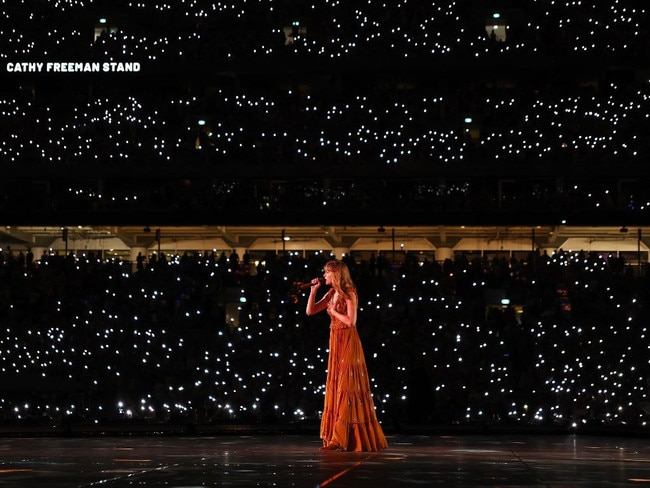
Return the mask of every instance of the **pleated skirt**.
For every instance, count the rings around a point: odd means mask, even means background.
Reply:
[[[370,387],[367,367],[360,338],[356,327],[332,328],[330,332],[328,365],[326,383],[324,406],[321,423],[320,435],[324,446],[334,444],[342,450],[374,452],[387,447],[388,443],[377,418]]]

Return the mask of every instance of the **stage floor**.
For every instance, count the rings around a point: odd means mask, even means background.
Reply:
[[[320,443],[317,437],[304,435],[142,436],[59,438],[0,438],[0,487],[159,487],[322,487],[341,488],[433,486],[460,487],[577,487],[650,485],[650,444],[647,439],[630,437],[562,435],[427,435],[391,436],[389,448],[378,453],[319,452]]]

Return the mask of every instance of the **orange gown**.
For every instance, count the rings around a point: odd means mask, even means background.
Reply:
[[[347,451],[377,451],[388,446],[386,438],[378,421],[371,393],[367,367],[361,342],[356,326],[348,326],[330,314],[331,320],[330,328],[329,353],[324,405],[322,416],[320,434],[324,446],[332,443]],[[346,301],[341,297],[336,304],[336,310],[345,313]],[[327,292],[331,301],[335,290],[331,289]]]

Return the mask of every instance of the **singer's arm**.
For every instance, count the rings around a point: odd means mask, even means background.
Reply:
[[[352,327],[356,325],[357,317],[357,300],[356,293],[349,298],[346,298],[346,309],[345,313],[340,312],[336,310],[336,305],[332,302],[328,303],[328,307],[332,316],[337,318],[341,322],[347,326]]]
[[[310,292],[307,303],[306,310],[306,315],[313,315],[322,311],[326,309],[330,298],[329,294],[324,295],[319,301],[316,301],[317,290],[320,286],[320,282],[314,286],[311,287]]]

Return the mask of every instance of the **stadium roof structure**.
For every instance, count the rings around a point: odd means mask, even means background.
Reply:
[[[43,227],[29,226],[7,227],[0,229],[0,246],[17,252],[25,249],[61,251],[66,250],[81,253],[88,251],[99,251],[122,256],[129,259],[132,251],[174,254],[186,252],[229,252],[235,248],[239,252],[331,252],[338,254],[373,252],[422,253],[433,255],[440,249],[471,253],[527,253],[538,250],[556,250],[616,253],[644,252],[643,262],[647,261],[647,253],[650,248],[650,227],[578,226],[452,226],[442,225],[420,226],[219,226],[145,226],[50,226]]]

